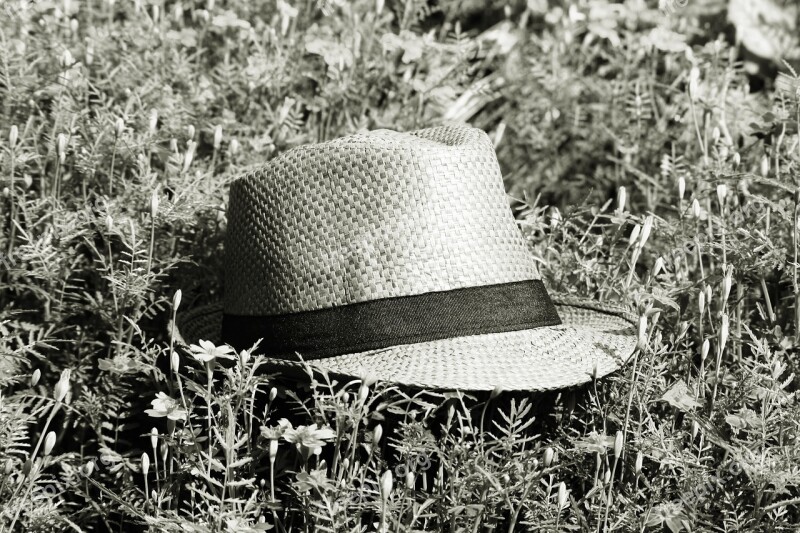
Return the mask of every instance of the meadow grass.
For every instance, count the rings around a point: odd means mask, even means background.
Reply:
[[[0,8],[0,413],[0,531],[625,531],[795,531],[800,520],[800,470],[797,337],[800,327],[798,267],[800,82],[789,64],[741,61],[748,56],[729,36],[723,4],[638,2],[443,2],[437,7],[421,1],[151,0],[8,0]],[[170,321],[189,308],[219,299],[229,181],[292,146],[379,127],[410,131],[445,121],[467,121],[493,138],[514,210],[551,293],[579,294],[629,306],[639,317],[639,345],[631,363],[610,377],[568,390],[536,394],[435,392],[400,389],[367,376],[346,380],[310,373],[303,387],[261,370],[263,358],[202,342],[189,350],[177,345]]]

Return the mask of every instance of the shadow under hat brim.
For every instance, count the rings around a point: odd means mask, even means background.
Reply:
[[[505,390],[547,391],[579,385],[591,380],[595,372],[599,379],[623,366],[634,352],[637,342],[636,323],[633,316],[623,310],[594,301],[568,297],[552,297],[563,324],[518,331],[473,335],[395,346],[388,348],[346,354],[308,361],[309,367],[336,375],[358,377],[368,375],[389,383],[435,390],[492,390],[499,386]],[[221,336],[223,309],[219,303],[179,313],[176,325],[177,341],[184,345],[197,344],[200,339],[222,344]],[[296,361],[270,358],[268,370],[296,375],[304,369],[299,356]]]

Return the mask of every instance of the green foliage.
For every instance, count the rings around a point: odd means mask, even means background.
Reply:
[[[0,5],[0,437],[0,531],[122,530],[215,531],[460,531],[511,530],[642,531],[682,530],[791,531],[800,520],[797,378],[800,287],[798,261],[800,80],[778,57],[798,58],[794,40],[782,56],[766,23],[779,20],[781,35],[794,36],[791,4],[696,1],[499,2],[215,0],[58,1],[7,0]],[[411,393],[364,379],[334,385],[328,376],[311,376],[309,390],[287,389],[279,378],[257,371],[263,360],[205,344],[190,351],[176,345],[169,325],[175,312],[219,298],[227,187],[234,177],[293,146],[380,127],[405,130],[466,120],[492,136],[518,218],[550,289],[631,304],[642,318],[637,359],[608,380],[547,396]],[[743,48],[725,34],[746,29]]]

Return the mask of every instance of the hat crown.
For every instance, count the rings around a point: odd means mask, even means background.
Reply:
[[[483,131],[465,126],[443,126],[407,133],[379,130],[292,149],[272,159],[261,168],[238,178],[231,186],[226,239],[225,312],[234,315],[273,315],[320,309],[385,298],[407,296],[462,288],[539,279],[537,268],[509,208],[497,159],[490,139]]]

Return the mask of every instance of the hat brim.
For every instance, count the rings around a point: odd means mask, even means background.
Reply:
[[[370,375],[389,383],[435,390],[491,390],[496,389],[541,391],[565,388],[582,384],[596,377],[603,377],[624,365],[634,352],[637,344],[636,324],[633,316],[621,309],[592,301],[569,297],[552,297],[563,324],[518,331],[474,335],[394,346],[389,348],[346,354],[302,362],[299,355],[295,361],[270,358],[269,364],[277,372],[283,370],[294,373],[306,363],[313,369],[324,370],[331,374],[356,377]],[[197,344],[200,339],[220,344],[223,310],[221,304],[212,304],[179,314],[176,326],[177,340],[184,344]]]

